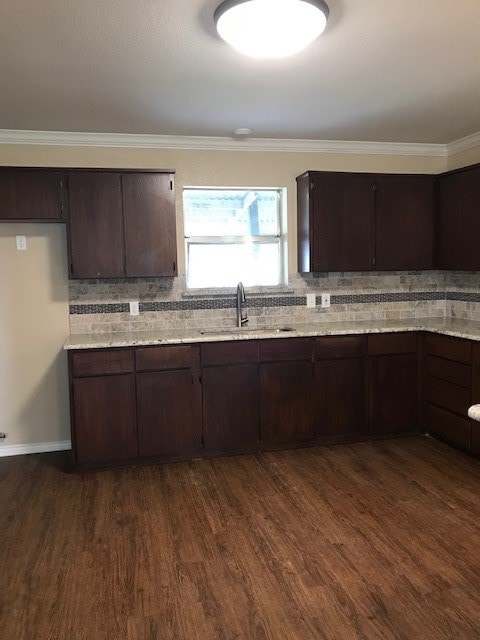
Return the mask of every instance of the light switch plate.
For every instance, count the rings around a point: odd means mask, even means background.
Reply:
[[[17,235],[16,238],[16,249],[20,251],[21,250],[25,250],[27,249],[26,236],[24,235]]]
[[[306,304],[307,308],[314,308],[316,305],[316,297],[315,293],[310,293],[306,294]]]
[[[131,316],[138,316],[139,314],[139,302],[137,301],[133,301],[129,302],[129,311]]]
[[[330,293],[323,293],[321,296],[321,300],[322,308],[329,308],[330,306]]]

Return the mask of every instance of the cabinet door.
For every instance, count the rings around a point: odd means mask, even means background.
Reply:
[[[347,359],[316,361],[315,366],[316,434],[318,440],[334,441],[344,441],[361,436],[365,436],[368,432],[367,421],[366,358]]]
[[[205,454],[213,453],[218,454],[256,451],[259,447],[259,400],[258,369],[256,364],[238,364],[229,366],[215,366],[203,369],[202,375],[203,397],[203,433]]]
[[[439,177],[439,188],[438,201],[439,205],[438,220],[438,227],[437,268],[444,269],[480,270],[480,253],[478,245],[478,238],[480,234],[480,167],[458,172]]]
[[[160,456],[168,458],[190,457],[194,451],[195,425],[196,415],[199,409],[195,405],[196,393],[193,382],[193,377],[190,370],[179,370],[137,374],[136,382],[137,390],[138,446],[140,456]]]
[[[315,427],[314,422],[314,391],[313,364],[309,361],[293,361],[289,362],[260,363],[260,428],[262,449],[266,449],[311,442],[314,438]]]
[[[111,463],[135,458],[137,454],[137,439],[135,409],[135,387],[133,374],[125,375],[97,376],[73,379],[74,446],[76,460],[78,464]]]
[[[111,278],[124,276],[124,244],[122,202],[120,176],[114,173],[81,172],[69,174],[69,201],[70,207],[69,226],[70,274],[72,278]]]
[[[22,169],[0,169],[0,220],[62,220],[64,212],[65,177],[63,173],[53,171]]]
[[[416,270],[433,268],[434,218],[434,176],[415,176],[399,175],[397,176],[377,176],[376,211],[376,233],[375,266],[376,270]]]
[[[172,174],[139,174],[126,174],[122,176],[122,184],[124,211],[126,267],[126,275],[130,277],[153,276],[172,276],[177,274],[177,253],[175,207]]]
[[[373,270],[375,197],[373,177],[368,175],[321,173],[314,176],[313,251],[312,263],[314,271],[364,271]]]
[[[396,354],[370,357],[368,363],[368,382],[370,431],[372,435],[391,435],[403,433],[419,433],[418,398],[418,383],[417,360],[416,354]]]

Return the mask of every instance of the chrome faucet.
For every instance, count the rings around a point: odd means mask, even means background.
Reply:
[[[247,312],[244,307],[246,300],[245,292],[244,287],[242,282],[239,282],[237,286],[237,327],[240,328],[248,322]]]

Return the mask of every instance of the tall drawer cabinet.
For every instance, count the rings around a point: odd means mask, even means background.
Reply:
[[[478,364],[480,352],[477,344],[468,340],[442,335],[426,334],[424,346],[424,420],[428,433],[464,450],[471,450],[472,422],[466,417],[469,406],[480,398],[473,382],[478,375]],[[480,451],[479,442],[475,446]]]

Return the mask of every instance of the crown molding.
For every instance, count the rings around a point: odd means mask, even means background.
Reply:
[[[480,132],[461,138],[450,143],[446,145],[447,153],[448,157],[480,146]]]
[[[151,148],[156,149],[248,151],[262,151],[337,154],[341,153],[367,155],[392,155],[446,157],[447,153],[446,146],[442,144],[416,143],[400,143],[356,141],[284,139],[254,138],[240,139],[222,137],[133,134],[92,133],[74,132],[37,131],[0,129],[0,144],[93,147]]]

